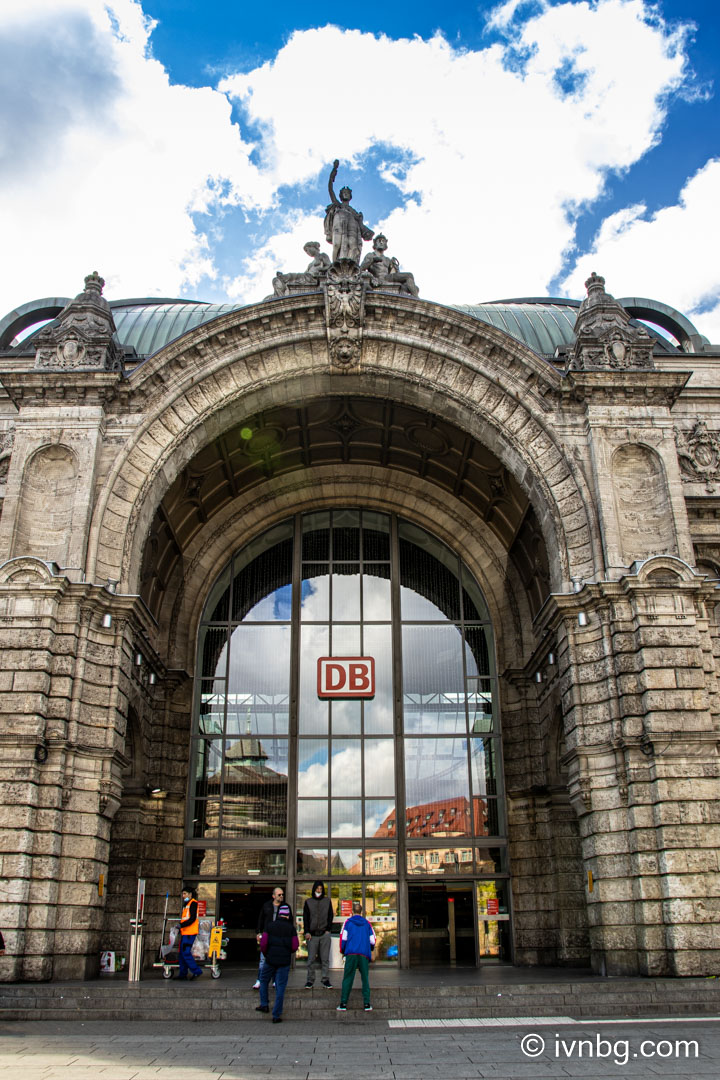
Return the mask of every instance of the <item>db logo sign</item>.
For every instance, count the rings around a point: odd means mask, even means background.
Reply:
[[[375,693],[374,657],[320,657],[317,663],[317,674],[318,696],[322,698],[372,698]]]

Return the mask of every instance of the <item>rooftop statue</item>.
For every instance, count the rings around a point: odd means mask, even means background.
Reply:
[[[339,201],[335,194],[333,185],[337,175],[339,160],[335,159],[329,180],[328,188],[331,201],[327,208],[324,225],[327,242],[333,246],[333,263],[346,257],[359,265],[362,249],[362,241],[372,239],[374,232],[363,223],[363,214],[349,205],[353,194],[350,188],[344,186],[339,193]]]
[[[419,293],[412,273],[400,271],[398,259],[385,255],[388,245],[387,238],[382,234],[378,234],[373,241],[373,252],[367,254],[361,265],[361,270],[368,272],[371,278],[372,287],[380,288],[387,283],[400,284],[400,292],[418,297]]]
[[[305,272],[283,274],[279,270],[273,280],[274,296],[284,296],[290,293],[289,285],[304,287],[308,289],[316,289],[327,274],[327,270],[330,265],[330,260],[328,256],[320,251],[320,242],[313,241],[305,243],[303,250],[312,259]]]

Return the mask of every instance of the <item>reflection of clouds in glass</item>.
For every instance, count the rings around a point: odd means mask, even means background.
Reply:
[[[416,805],[441,799],[468,797],[469,791],[466,746],[466,739],[405,739],[406,796],[408,805]]]
[[[231,637],[229,687],[231,693],[285,694],[289,693],[290,647],[290,626],[264,627],[239,626],[233,631]]]
[[[244,617],[244,621],[289,621],[291,617],[291,585],[286,585],[270,593],[258,602]]]
[[[298,746],[299,761],[298,768],[298,795],[303,796],[328,796],[328,748],[325,740],[300,740]]]
[[[373,621],[388,620],[390,616],[390,580],[365,574],[363,578],[363,616],[366,621]]]
[[[333,794],[338,795],[360,795],[362,782],[360,741],[356,740],[353,744],[334,741],[332,757],[332,776]]]
[[[441,620],[446,621],[447,617],[444,612],[429,600],[407,586],[401,586],[400,590],[401,598],[401,611],[403,619],[434,620]]]
[[[394,785],[393,740],[367,740],[365,754],[365,774],[366,794],[375,795],[393,795]],[[343,794],[360,794],[361,772],[361,759],[360,740],[356,740],[357,745],[340,744],[341,748],[333,751],[332,766],[333,792],[335,796]]]
[[[331,828],[333,836],[362,836],[362,802],[358,800],[344,800],[332,800],[331,807]]]
[[[356,848],[354,849],[332,849],[332,863],[335,868],[339,864],[346,872],[361,866],[362,851]]]
[[[327,620],[329,609],[329,574],[303,579],[301,591],[301,619],[309,621],[320,621]]]

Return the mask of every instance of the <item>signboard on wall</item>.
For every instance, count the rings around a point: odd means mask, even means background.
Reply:
[[[319,698],[372,698],[375,694],[375,663],[373,657],[319,657],[317,663],[317,690]]]

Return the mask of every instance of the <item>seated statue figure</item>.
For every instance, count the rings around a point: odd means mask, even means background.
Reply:
[[[284,274],[278,271],[273,281],[274,296],[285,296],[289,294],[288,284],[304,286],[310,289],[317,288],[324,277],[330,264],[330,260],[328,256],[320,251],[320,243],[313,241],[305,244],[303,249],[312,259],[305,272]]]
[[[372,287],[380,288],[387,283],[400,284],[400,294],[418,296],[419,292],[412,273],[400,271],[397,259],[389,257],[385,254],[388,246],[387,238],[382,234],[378,234],[373,241],[373,252],[367,254],[361,264],[360,271],[365,271],[370,275]]]

